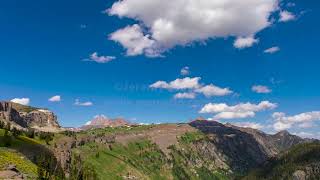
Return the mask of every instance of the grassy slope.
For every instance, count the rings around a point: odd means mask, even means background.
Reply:
[[[0,170],[5,168],[9,165],[15,165],[20,172],[26,175],[32,179],[36,179],[40,173],[44,177],[52,177],[58,179],[63,177],[63,173],[55,158],[52,153],[45,144],[45,140],[40,140],[38,136],[34,138],[29,138],[23,134],[16,137],[13,136],[11,132],[9,132],[5,136],[5,130],[1,129],[0,130]],[[42,165],[39,167],[37,166]]]
[[[26,113],[39,109],[34,107],[22,105],[20,104],[10,102],[12,103],[12,107],[18,111],[19,112],[28,112]]]
[[[35,144],[39,143],[35,140],[25,137],[22,136],[16,139],[11,136],[8,138],[12,138],[11,145],[10,147],[4,147],[4,132],[6,132],[2,129],[0,129],[0,170],[6,168],[7,165],[11,165],[12,164],[16,165],[17,169],[21,172],[28,175],[31,179],[36,178],[37,176],[37,166],[28,159],[22,154],[18,152],[15,148],[25,146],[26,144],[31,145],[31,144]]]
[[[37,177],[37,166],[20,153],[14,150],[8,148],[0,147],[0,170],[5,168],[9,165],[13,164],[16,165],[17,169],[24,174],[27,174],[31,180]]]
[[[252,172],[247,176],[242,179],[275,179],[273,180],[280,179],[291,179],[294,172],[298,170],[305,170],[309,165],[309,167],[315,164],[319,166],[320,160],[320,143],[308,143],[304,144],[301,144],[294,147],[285,153],[278,159],[270,161],[268,165],[260,169],[258,169]],[[320,179],[320,173],[314,175],[313,179]]]
[[[187,162],[192,158],[201,159],[200,155],[193,151],[193,149],[189,145],[196,141],[205,139],[205,135],[199,132],[194,133],[188,133],[180,138],[179,146],[172,149],[172,157],[168,159],[162,152],[157,145],[152,143],[148,140],[144,139],[132,142],[125,146],[120,144],[115,143],[110,146],[105,146],[95,143],[90,143],[73,150],[73,160],[80,156],[83,163],[83,169],[88,171],[85,176],[94,176],[98,179],[123,179],[124,176],[134,176],[140,179],[186,179],[204,179],[223,180],[228,179],[224,172],[217,170],[210,170],[204,167],[196,167]],[[92,135],[120,132],[124,133],[133,132],[138,132],[147,128],[142,126],[130,129],[126,128],[109,128],[82,132]],[[183,155],[177,149],[181,150],[181,147],[188,153]],[[210,164],[210,159],[205,163]],[[74,164],[75,166],[79,166],[79,164]],[[75,172],[74,173],[79,174],[79,172]]]
[[[119,144],[113,144],[111,148],[100,146],[94,143],[88,144],[73,151],[76,155],[80,155],[84,159],[85,167],[93,167],[98,179],[121,179],[125,176],[134,176],[140,179],[169,179],[170,173],[167,168],[165,162],[165,157],[163,153],[153,144],[149,141],[145,140],[129,143],[127,147]]]
[[[124,176],[132,176],[139,177],[139,179],[172,179],[172,174],[166,163],[166,157],[158,147],[158,146],[145,139],[143,139],[130,143],[125,146],[121,144],[115,143],[108,147],[95,143],[91,143],[73,150],[73,159],[79,155],[84,162],[85,169],[89,167],[89,171],[94,171],[93,173],[96,174],[98,179],[123,179]],[[148,126],[140,126],[128,128],[129,127],[110,128],[89,130],[78,134],[80,136],[92,135],[97,136],[118,133],[137,133],[151,128],[153,125]],[[88,173],[92,174],[92,172]]]

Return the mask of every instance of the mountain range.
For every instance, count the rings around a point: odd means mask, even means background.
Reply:
[[[278,179],[316,179],[320,177],[320,148],[318,140],[306,139],[293,135],[286,131],[282,131],[271,135],[255,129],[239,127],[229,124],[224,124],[214,121],[209,121],[199,118],[187,123],[148,125],[139,125],[130,123],[121,118],[111,119],[104,116],[97,116],[76,131],[60,127],[56,116],[48,110],[21,105],[9,102],[0,102],[0,121],[6,125],[10,124],[11,127],[5,126],[0,127],[0,178],[11,178],[32,179],[38,177],[52,179],[195,179]],[[33,171],[26,167],[26,163],[30,167],[35,167]],[[30,133],[30,129],[36,130],[35,134]],[[11,153],[8,160],[8,156],[7,152]],[[266,170],[260,167],[269,167]],[[51,129],[49,133],[44,131]],[[288,169],[278,170],[285,167]],[[12,160],[16,158],[20,160]]]

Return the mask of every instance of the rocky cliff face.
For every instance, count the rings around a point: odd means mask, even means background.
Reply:
[[[8,102],[0,102],[0,119],[1,119],[6,123],[10,122],[11,124],[17,128],[21,129],[22,128],[33,128],[41,130],[41,129],[46,130],[51,130],[60,128],[60,127],[58,123],[56,115],[50,111],[31,107],[17,104],[16,103]]]
[[[12,106],[14,104],[7,102],[0,102],[0,120],[2,120],[7,123],[8,122],[12,123],[14,125],[21,126],[22,128],[26,128],[27,126],[27,122],[22,119],[24,118],[21,117],[19,112]]]
[[[54,113],[47,110],[44,110],[40,109],[38,110],[32,111],[28,113],[24,112],[21,112],[20,115],[24,120],[27,124],[28,126],[33,127],[59,127],[59,125],[57,121],[57,117]]]

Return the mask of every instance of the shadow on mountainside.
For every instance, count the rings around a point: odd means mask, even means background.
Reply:
[[[267,161],[269,156],[253,136],[253,135],[244,132],[231,127],[228,127],[220,123],[213,121],[207,121],[203,120],[201,121],[194,121],[190,123],[190,127],[191,126],[199,130],[205,134],[209,135],[209,140],[216,146],[218,151],[227,156],[228,163],[233,171],[241,173],[245,173],[249,170],[258,166]]]

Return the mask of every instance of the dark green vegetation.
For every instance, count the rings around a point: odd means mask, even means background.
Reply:
[[[242,179],[249,179],[247,180],[256,179],[266,179],[270,180],[285,179],[293,179],[294,176],[304,177],[304,179],[316,180],[320,180],[320,143],[307,143],[305,144],[301,144],[294,147],[289,150],[290,151],[285,152],[278,158],[270,160],[265,166],[259,169],[253,171],[247,176]]]
[[[122,144],[113,142],[108,145],[103,145],[99,143],[87,143],[72,150],[72,161],[71,166],[70,179],[124,179],[128,178],[147,179],[153,179],[157,180],[166,179],[189,179],[200,180],[215,179],[220,180],[229,179],[229,176],[225,169],[218,169],[208,157],[197,152],[196,145],[198,143],[203,143],[207,140],[205,135],[200,132],[193,132],[191,133],[187,133],[179,138],[179,144],[170,147],[171,153],[167,155],[162,152],[157,145],[153,143],[149,140],[144,138],[132,141],[126,144]],[[102,132],[107,133],[112,132],[116,129],[123,133],[124,132],[138,132],[149,128],[151,127],[145,126],[143,127],[135,127],[130,129],[126,128],[109,128],[89,131],[85,133],[100,135]]]
[[[48,179],[53,178],[58,179],[62,179],[64,176],[63,172],[54,156],[51,152],[45,145],[47,141],[48,137],[52,137],[52,134],[44,133],[35,133],[32,131],[25,132],[14,128],[10,129],[0,129],[0,171],[5,170],[8,166],[12,165],[16,166],[19,173],[23,174],[29,179],[34,179],[38,178],[43,179]]]

